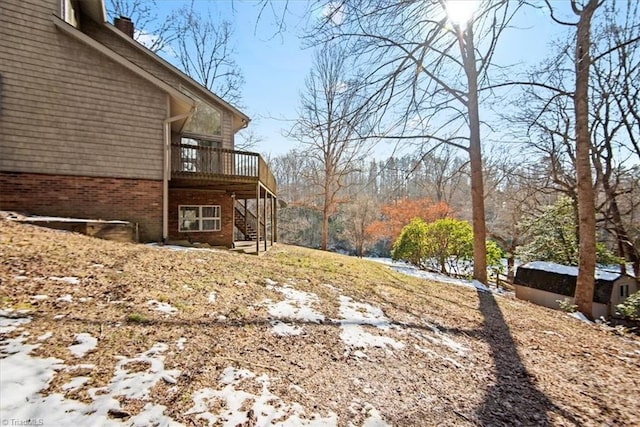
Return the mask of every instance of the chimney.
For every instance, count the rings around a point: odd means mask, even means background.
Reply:
[[[119,18],[114,18],[114,26],[118,29],[132,38],[134,37],[134,25],[129,17],[120,16]]]

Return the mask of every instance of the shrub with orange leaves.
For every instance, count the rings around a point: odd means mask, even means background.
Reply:
[[[366,230],[369,241],[381,240],[386,239],[391,243],[397,239],[403,227],[410,223],[413,218],[421,218],[425,223],[429,223],[439,219],[448,218],[453,216],[453,211],[447,203],[443,202],[434,202],[428,198],[422,198],[420,199],[404,199],[396,202],[383,205],[380,214],[380,218],[369,225]]]

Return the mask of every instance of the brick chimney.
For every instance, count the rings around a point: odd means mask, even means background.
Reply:
[[[132,38],[134,37],[134,25],[129,17],[120,16],[119,18],[114,18],[114,26],[118,29]]]

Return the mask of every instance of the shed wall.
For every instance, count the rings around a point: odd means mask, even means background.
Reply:
[[[531,302],[535,304],[557,310],[561,309],[560,308],[558,301],[568,300],[569,304],[574,304],[575,300],[574,298],[559,294],[549,292],[520,285],[515,285],[516,298]],[[608,317],[610,314],[606,304],[596,303],[594,301],[592,310],[594,318],[604,317]]]

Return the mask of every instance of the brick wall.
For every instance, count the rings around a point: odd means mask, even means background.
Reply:
[[[134,179],[106,178],[37,174],[0,172],[0,210],[10,210],[38,215],[111,220],[124,220],[138,223],[140,241],[159,241],[162,237],[162,181]]]
[[[233,243],[233,222],[232,199],[229,194],[204,190],[187,189],[171,188],[169,192],[169,240],[189,240],[193,242],[207,243],[211,245],[231,247]],[[178,232],[178,213],[180,205],[221,205],[221,231],[213,232]]]

